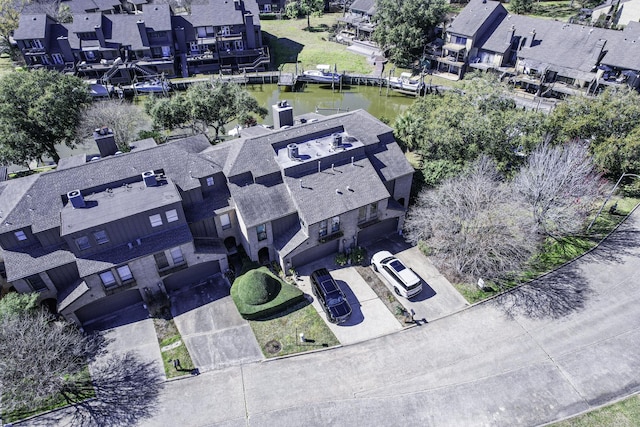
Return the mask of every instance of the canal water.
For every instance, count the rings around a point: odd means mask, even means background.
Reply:
[[[282,100],[287,100],[292,107],[295,115],[313,112],[317,112],[324,115],[330,115],[338,112],[353,111],[359,109],[364,109],[378,119],[383,118],[392,124],[396,117],[407,109],[416,99],[412,96],[406,96],[385,88],[380,91],[380,87],[351,85],[342,87],[342,91],[332,90],[330,85],[306,84],[300,92],[285,91],[273,84],[264,85],[247,85],[248,91],[258,100],[259,104],[268,108],[269,114],[262,122],[270,125],[274,122],[271,113],[271,106]]]
[[[275,84],[249,85],[245,88],[258,100],[259,104],[267,108],[268,114],[261,123],[271,125],[273,124],[271,106],[282,100],[287,100],[293,108],[294,116],[311,112],[317,112],[324,115],[330,115],[339,112],[353,111],[359,109],[364,109],[378,119],[384,118],[392,125],[397,116],[402,113],[415,101],[415,97],[405,95],[383,88],[372,86],[361,86],[355,85],[343,86],[341,91],[336,87],[334,91],[330,85],[306,84],[301,91],[293,92],[282,89]],[[57,145],[58,151],[61,157],[67,157],[78,154],[94,154],[98,151],[92,139],[88,138],[85,142],[72,149],[63,145]],[[227,130],[234,129],[234,122],[226,126]],[[22,167],[12,166],[10,170],[18,170]],[[142,106],[142,101],[137,103]]]

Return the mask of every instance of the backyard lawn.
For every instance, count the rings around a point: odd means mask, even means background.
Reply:
[[[333,33],[333,27],[337,24],[337,20],[341,13],[329,13],[319,17],[311,17],[311,30],[307,29],[307,19],[300,19],[262,20],[261,24],[264,36],[264,41],[269,43],[270,51],[273,61],[274,67],[287,72],[295,72],[295,65],[298,60],[298,71],[314,69],[317,64],[324,64],[335,65],[340,72],[363,74],[368,74],[373,71],[373,67],[364,56],[355,54],[346,50],[347,46],[327,40]]]

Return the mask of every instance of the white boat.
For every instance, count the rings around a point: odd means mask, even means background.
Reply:
[[[389,85],[391,88],[414,92],[421,90],[425,86],[421,79],[416,77],[413,79],[411,74],[406,72],[402,72],[400,77],[389,77],[388,79]]]
[[[309,81],[320,83],[328,83],[339,82],[342,76],[337,73],[333,73],[330,71],[331,67],[325,64],[320,64],[316,66],[316,70],[308,70],[303,72],[303,76]]]
[[[148,93],[165,93],[171,90],[170,82],[158,79],[148,81],[140,82],[133,84],[134,88],[137,92]]]

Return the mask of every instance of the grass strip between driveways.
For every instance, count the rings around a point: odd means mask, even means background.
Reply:
[[[370,267],[358,266],[354,267],[359,274],[369,285],[376,294],[380,300],[384,303],[387,308],[403,326],[408,323],[414,323],[406,310],[393,293],[389,289],[379,278]]]
[[[259,320],[250,320],[249,323],[264,355],[268,358],[304,352],[339,345],[338,340],[313,307],[307,300],[275,315]],[[301,332],[305,335],[306,342],[301,342],[300,337]]]
[[[158,341],[161,349],[161,353],[166,376],[168,378],[178,377],[184,375],[190,374],[191,370],[195,368],[187,348],[177,328],[173,319],[154,318],[154,325]],[[180,366],[177,370],[174,364],[175,359],[180,361]]]
[[[603,426],[632,427],[640,425],[640,395],[635,395],[616,403],[570,419],[557,423],[553,424],[554,427],[598,427]]]

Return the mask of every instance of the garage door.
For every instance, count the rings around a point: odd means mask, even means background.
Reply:
[[[334,240],[309,249],[302,252],[292,257],[291,261],[293,267],[297,267],[322,258],[331,254],[337,254],[339,247],[339,238]]]
[[[393,233],[397,232],[398,218],[389,218],[382,221],[376,223],[362,230],[358,234],[358,245],[364,245],[383,238]]]
[[[118,311],[138,304],[142,307],[143,300],[139,290],[135,289],[125,291],[116,293],[116,294],[99,299],[75,311],[75,313],[79,320],[82,324],[112,315]],[[145,310],[147,317],[149,313]]]
[[[164,286],[168,293],[179,289],[199,282],[205,280],[214,275],[220,273],[221,270],[219,261],[210,261],[195,265],[172,274],[163,279]]]

